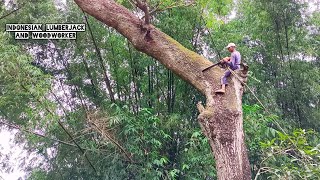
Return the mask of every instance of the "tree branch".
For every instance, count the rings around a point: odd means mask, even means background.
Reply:
[[[126,8],[111,0],[74,0],[79,6],[82,9],[87,13],[109,26],[114,28],[121,34],[129,40],[136,49],[156,59],[168,69],[172,71],[181,78],[189,83],[199,90],[203,94],[209,95],[212,91],[207,89],[209,88],[213,89],[218,87],[220,83],[220,78],[223,72],[219,68],[203,73],[201,70],[213,64],[202,56],[186,48],[176,41],[150,24],[146,24]],[[210,82],[205,83],[206,79],[210,79]]]
[[[145,17],[145,23],[146,25],[150,24],[150,18],[149,7],[146,1],[142,2],[139,0],[133,0],[136,2],[134,2],[131,0],[129,0],[130,2],[134,4],[145,13],[144,19]]]
[[[0,20],[8,16],[21,9],[23,5],[18,8],[12,11],[7,14],[0,17]]]
[[[2,121],[0,121],[0,124],[6,125],[8,127],[19,130],[25,132],[38,136],[44,138],[63,144],[70,146],[77,147],[76,145],[63,141],[62,141],[58,139],[54,139],[38,133],[25,129],[23,129],[17,125],[10,124]]]
[[[6,125],[8,127],[19,130],[20,131],[21,131],[35,135],[40,137],[45,138],[52,141],[60,143],[66,145],[70,146],[78,148],[77,147],[77,145],[64,141],[57,139],[51,138],[47,136],[37,133],[27,129],[22,129],[20,126],[8,123],[1,121],[0,120],[0,124]],[[87,151],[96,151],[94,150],[85,148],[81,148]]]

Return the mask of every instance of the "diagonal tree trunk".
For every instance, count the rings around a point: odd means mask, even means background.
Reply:
[[[213,63],[196,53],[187,49],[176,41],[150,24],[146,24],[127,9],[112,0],[75,0],[79,7],[92,16],[109,26],[114,28],[131,42],[136,49],[154,58],[177,75],[192,85],[206,96],[206,106],[199,104],[197,105],[200,113],[198,119],[203,132],[208,139],[214,156],[216,160],[217,175],[220,180],[239,180],[251,178],[250,167],[244,141],[242,109],[242,85],[234,76],[230,83],[224,96],[219,95],[215,95],[214,90],[220,87],[220,78],[224,72],[219,68],[214,68],[202,74],[202,70]]]

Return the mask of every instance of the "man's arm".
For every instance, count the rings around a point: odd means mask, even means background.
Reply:
[[[235,66],[235,62],[234,64],[235,60],[233,56],[229,57],[226,57],[219,61],[222,63],[226,63],[232,70]]]
[[[232,52],[231,57],[227,57],[223,58],[223,61],[232,69],[236,69],[237,66],[236,61],[236,57],[234,53],[233,54]]]
[[[222,63],[228,63],[230,61],[230,57],[225,57],[219,61]]]

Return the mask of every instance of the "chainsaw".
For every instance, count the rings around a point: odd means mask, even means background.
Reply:
[[[214,66],[219,66],[221,68],[226,68],[226,66],[225,62],[220,62],[216,63],[202,70],[202,72],[204,72],[210,69],[211,68],[216,67]]]

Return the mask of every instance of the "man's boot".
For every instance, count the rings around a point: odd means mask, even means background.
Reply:
[[[215,91],[215,93],[219,93],[224,94],[225,93],[225,89],[226,85],[224,84],[222,84],[222,88],[218,90]]]

